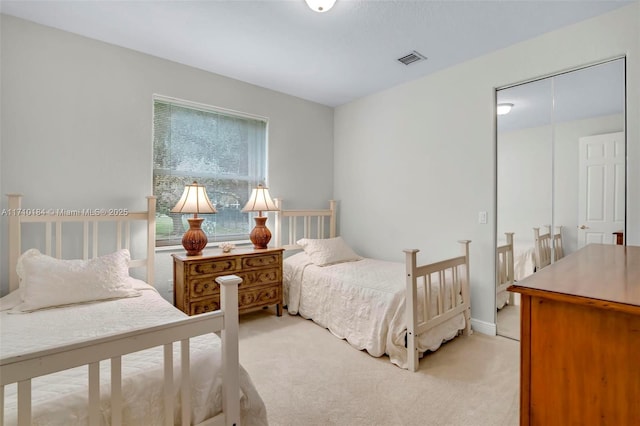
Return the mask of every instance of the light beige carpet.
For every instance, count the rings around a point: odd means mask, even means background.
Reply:
[[[421,360],[419,372],[414,373],[403,370],[390,363],[387,357],[375,358],[362,351],[357,350],[311,321],[285,313],[277,318],[271,310],[264,310],[242,316],[240,330],[240,353],[241,363],[251,376],[267,407],[270,424],[274,426],[295,425],[427,425],[514,426],[518,424],[519,360],[519,343],[506,338],[487,336],[479,333],[456,338]]]

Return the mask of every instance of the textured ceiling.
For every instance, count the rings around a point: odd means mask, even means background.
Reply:
[[[311,11],[303,0],[225,1],[19,1],[1,0],[0,10],[4,13],[178,62],[330,106],[336,106],[381,90],[406,82],[535,36],[606,12],[630,3],[626,1],[605,0],[595,1],[527,1],[513,0],[491,1],[416,1],[337,0],[334,8],[324,14]],[[395,60],[415,50],[426,56],[427,60],[406,66]]]

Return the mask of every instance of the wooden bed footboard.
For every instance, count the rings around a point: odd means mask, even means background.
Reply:
[[[460,240],[464,255],[438,262],[424,265],[418,265],[416,259],[418,249],[404,250],[406,257],[406,312],[407,334],[407,351],[408,369],[415,372],[418,368],[419,354],[417,339],[419,335],[441,324],[462,313],[465,319],[464,335],[472,334],[471,327],[469,273],[469,240]],[[437,290],[434,296],[432,283],[437,282]],[[435,310],[431,305],[435,303]]]

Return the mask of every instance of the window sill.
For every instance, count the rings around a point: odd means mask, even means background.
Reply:
[[[251,245],[252,244],[250,240],[239,240],[235,241],[214,242],[207,244],[206,249],[215,248],[219,247],[223,243],[229,243],[233,244],[237,246]],[[181,245],[169,245],[167,246],[161,246],[155,248],[155,252],[175,251],[180,250],[184,250],[184,247]]]

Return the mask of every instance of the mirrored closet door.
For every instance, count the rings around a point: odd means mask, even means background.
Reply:
[[[496,321],[498,335],[519,339],[519,299],[503,289],[510,280],[521,280],[589,243],[615,244],[624,237],[626,204],[625,199],[625,63],[623,58],[497,90],[496,101],[498,106],[496,151],[497,159],[497,226]]]

